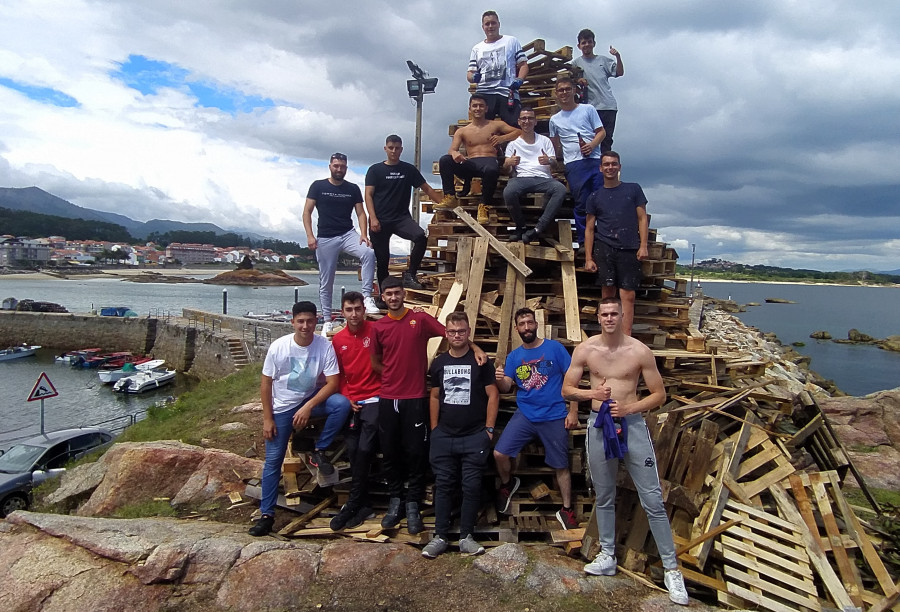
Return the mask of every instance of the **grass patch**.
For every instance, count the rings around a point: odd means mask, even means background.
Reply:
[[[128,519],[154,517],[173,517],[178,514],[168,501],[160,501],[152,500],[144,502],[127,505],[120,508],[113,513],[113,517],[118,518],[124,518]]]
[[[854,444],[849,447],[849,450],[859,453],[873,453],[878,452],[879,446],[875,445],[875,446],[860,444]]]
[[[900,491],[896,491],[888,489],[882,489],[869,487],[869,491],[879,505],[900,508]],[[849,503],[864,507],[870,507],[868,502],[861,489],[848,487],[841,490]]]
[[[225,378],[213,381],[203,381],[190,391],[183,394],[172,404],[161,407],[152,407],[148,412],[147,418],[133,425],[125,430],[118,441],[140,442],[171,439],[178,440],[197,445],[201,439],[216,434],[221,423],[221,415],[233,407],[258,398],[262,364],[253,364]]]

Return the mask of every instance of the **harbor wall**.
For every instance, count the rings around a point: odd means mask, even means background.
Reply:
[[[129,351],[166,360],[168,366],[201,379],[218,379],[234,372],[238,366],[229,346],[228,337],[234,337],[235,333],[199,328],[182,319],[165,319],[131,317],[126,318],[64,313],[43,313],[0,311],[0,346],[28,343],[52,349],[58,353],[88,347],[97,347],[104,351]],[[265,353],[265,348],[250,346],[250,362],[260,360]],[[277,337],[281,332],[271,332]]]

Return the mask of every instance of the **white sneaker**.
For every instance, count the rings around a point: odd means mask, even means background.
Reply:
[[[322,336],[327,338],[329,334],[333,331],[334,324],[331,320],[327,322],[323,323],[321,331]]]
[[[366,314],[380,314],[380,310],[377,306],[374,299],[371,296],[364,299],[364,305]]]
[[[596,555],[594,560],[584,566],[584,571],[589,574],[600,576],[612,576],[616,574],[616,568],[617,562],[616,557],[602,551]]]
[[[672,602],[681,605],[688,605],[689,597],[684,582],[682,573],[677,569],[666,570],[664,574],[664,583],[669,593],[669,597]]]

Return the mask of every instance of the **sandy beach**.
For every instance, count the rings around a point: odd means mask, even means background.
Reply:
[[[64,278],[56,274],[40,272],[16,273],[0,274],[0,283],[5,279],[34,280],[43,280],[50,279],[63,280],[129,277],[139,276],[148,273],[177,277],[190,277],[214,275],[234,269],[233,267],[221,268],[148,268],[100,270],[83,273],[63,274]],[[293,275],[304,274],[318,274],[318,269],[310,270],[285,270],[289,274]],[[338,275],[352,274],[356,277],[357,271],[337,271]]]

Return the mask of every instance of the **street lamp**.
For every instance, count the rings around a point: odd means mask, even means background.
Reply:
[[[420,67],[410,60],[406,61],[414,79],[407,80],[407,88],[409,97],[415,99],[417,108],[416,117],[415,162],[415,166],[421,173],[421,135],[423,95],[429,93],[435,93],[438,78],[428,78],[426,73]],[[417,225],[420,219],[419,208],[419,190],[414,190],[412,216]]]

